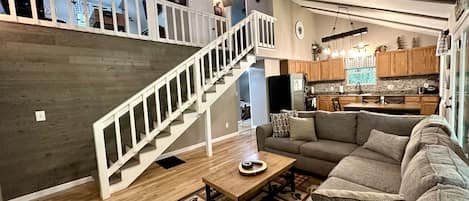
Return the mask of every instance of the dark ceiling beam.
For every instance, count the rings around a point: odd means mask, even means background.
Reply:
[[[363,6],[352,4],[347,4],[334,2],[319,0],[308,0],[306,1],[321,3],[334,5],[342,7],[352,7],[365,9],[369,9],[379,11],[389,12],[401,14],[410,15],[420,17],[422,17],[434,19],[448,21],[448,18],[434,16],[416,13],[400,11],[396,10],[386,9],[371,7],[367,6]]]
[[[437,28],[425,26],[412,24],[406,23],[400,21],[396,21],[383,19],[372,17],[361,15],[354,14],[342,12],[335,10],[333,10],[318,8],[307,6],[301,6],[301,7],[314,10],[339,14],[362,18],[373,20],[397,24],[414,27],[419,28],[426,29],[434,31],[440,31],[442,30]]]

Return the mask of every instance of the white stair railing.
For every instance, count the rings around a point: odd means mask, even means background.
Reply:
[[[168,43],[199,47],[203,47],[229,29],[229,24],[225,17],[218,16],[213,14],[200,11],[164,0],[93,0],[52,0],[42,1],[30,0],[30,6],[22,4],[22,8],[18,8],[14,0],[7,0],[5,5],[0,4],[4,11],[0,11],[0,21],[4,21],[59,28],[63,29],[101,34]]]
[[[199,114],[204,112],[214,100],[204,102],[203,95],[223,77],[233,71],[235,66],[250,52],[258,47],[267,48],[274,48],[274,35],[273,26],[275,21],[273,17],[254,11],[253,13],[221,35],[180,64],[105,115],[93,124],[95,147],[98,170],[98,175],[101,197],[105,200],[113,191],[111,178],[118,173],[149,144],[155,143],[155,138],[162,132],[166,132],[171,123],[176,120],[187,110],[193,108]],[[162,153],[172,142],[160,145],[155,149],[160,149]],[[123,130],[128,130],[127,143],[123,138]],[[146,167],[150,164],[138,164]],[[151,160],[156,160],[157,156]]]

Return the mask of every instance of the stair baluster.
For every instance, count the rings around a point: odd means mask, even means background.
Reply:
[[[248,53],[260,47],[267,48],[274,48],[273,40],[266,41],[265,37],[273,38],[273,31],[265,32],[259,30],[270,22],[274,22],[275,18],[258,12],[254,12],[239,23],[220,35],[206,46],[180,64],[101,118],[93,124],[100,193],[103,199],[109,198],[112,193],[126,188],[149,166],[187,129],[198,119],[201,114],[209,112],[210,107],[241,75],[250,65],[256,62],[254,55]],[[131,142],[121,136],[121,128],[124,124],[121,117],[129,113]],[[106,137],[114,136],[116,146],[117,160],[108,162],[109,156],[114,156],[113,147],[106,148]],[[182,97],[183,84],[187,86],[186,101]],[[107,134],[108,128],[114,126],[113,133]],[[206,151],[211,152],[210,144]],[[262,43],[257,39],[264,37]],[[151,103],[155,95],[155,104]],[[125,144],[125,153],[121,152]],[[143,126],[141,122],[143,116]]]

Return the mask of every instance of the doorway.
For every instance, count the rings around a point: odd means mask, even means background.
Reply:
[[[249,68],[240,78],[238,84],[239,89],[240,105],[240,117],[238,131],[239,129],[240,134],[247,133],[247,131],[253,131],[253,128],[265,124],[269,122],[268,113],[267,93],[267,89],[264,60],[259,60]]]
[[[249,68],[247,71],[242,74],[238,81],[239,94],[240,112],[240,116],[238,124],[238,131],[241,133],[246,131],[247,130],[251,129],[252,126],[251,121],[251,113],[250,92],[250,81],[249,83],[250,77],[249,79],[250,75]]]

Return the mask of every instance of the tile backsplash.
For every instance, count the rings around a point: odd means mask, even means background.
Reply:
[[[417,93],[417,88],[422,87],[426,83],[432,85],[439,86],[439,75],[427,75],[425,76],[411,76],[407,77],[387,78],[378,78],[376,85],[362,85],[361,88],[364,93],[370,93],[377,92],[381,93],[385,92],[402,93]],[[315,94],[330,93],[335,93],[339,92],[339,87],[343,85],[345,93],[357,93],[359,90],[356,85],[347,85],[345,80],[343,81],[314,82],[307,83],[307,87],[308,91],[311,86],[315,88],[314,89]]]

